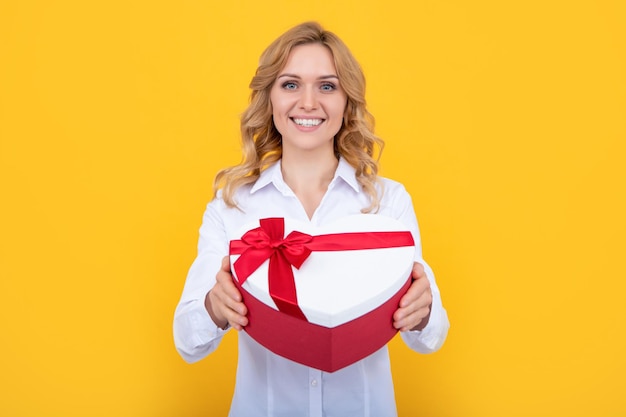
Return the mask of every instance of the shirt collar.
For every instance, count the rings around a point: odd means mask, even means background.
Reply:
[[[341,156],[339,162],[333,181],[334,182],[339,178],[340,178],[357,192],[361,191],[360,190],[360,186],[358,182],[355,174],[356,170]]]
[[[276,187],[280,190],[282,190],[282,185],[285,183],[282,177],[281,166],[281,161],[279,160],[262,171],[259,177],[254,184],[250,191],[251,195],[271,183],[274,183]]]
[[[271,183],[281,192],[285,193],[289,188],[284,181],[281,170],[281,161],[279,160],[262,171],[259,177],[249,192],[252,194]],[[355,174],[355,169],[341,156],[336,170],[335,175],[331,184],[335,183],[338,179],[342,180],[357,192],[361,190]]]

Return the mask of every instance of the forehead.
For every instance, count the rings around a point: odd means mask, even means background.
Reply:
[[[297,45],[291,51],[281,73],[293,73],[301,76],[308,75],[336,75],[336,70],[333,56],[329,48],[322,44],[316,43]]]

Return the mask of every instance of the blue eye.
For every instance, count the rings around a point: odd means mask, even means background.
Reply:
[[[293,90],[297,88],[297,87],[296,83],[292,82],[289,81],[282,84],[282,87],[287,90]]]
[[[326,83],[321,86],[321,90],[327,92],[332,91],[336,89],[336,87],[334,84],[330,83]]]

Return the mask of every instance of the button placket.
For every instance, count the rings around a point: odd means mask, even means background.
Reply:
[[[322,379],[322,371],[311,368],[309,370],[309,411],[311,417],[322,417],[322,391],[321,387]]]

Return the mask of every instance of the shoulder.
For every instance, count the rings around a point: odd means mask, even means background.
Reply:
[[[408,213],[413,213],[413,206],[411,196],[403,184],[397,181],[387,178],[379,177],[379,188],[380,202],[379,213],[396,218],[404,217]]]
[[[253,187],[254,183],[250,184],[244,184],[237,188],[234,193],[233,197],[234,203],[238,206],[248,200],[250,196],[252,187]],[[216,208],[225,209],[229,208],[224,199],[223,190],[219,189],[216,193],[214,197],[208,204]]]
[[[394,200],[406,198],[410,199],[410,195],[403,184],[395,180],[384,177],[378,177],[379,181],[378,190],[381,197],[381,202],[387,200]]]

